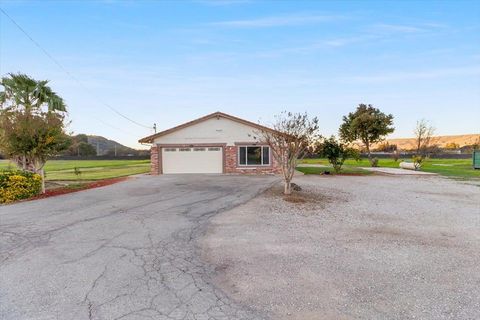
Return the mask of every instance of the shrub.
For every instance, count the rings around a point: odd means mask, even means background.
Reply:
[[[14,171],[0,171],[0,203],[9,203],[17,200],[24,199],[34,196],[40,193],[41,189],[41,176],[32,172],[16,170]]]
[[[422,164],[424,160],[424,157],[420,156],[413,156],[413,158],[412,158],[415,168],[415,170],[419,170],[420,169]]]
[[[334,169],[336,173],[340,172],[344,162],[348,158],[353,158],[358,159],[358,152],[354,149],[343,143],[339,141],[333,136],[328,139],[325,139],[320,146],[320,153],[325,157],[326,157]]]

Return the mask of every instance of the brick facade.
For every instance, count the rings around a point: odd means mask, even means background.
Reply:
[[[158,175],[160,174],[159,149],[157,146],[158,145],[152,145],[150,152],[151,152],[150,156],[151,164],[151,169],[150,171],[151,175]]]
[[[239,166],[237,157],[238,155],[238,146],[225,146],[223,154],[224,160],[224,165],[223,172],[229,174],[277,174],[281,173],[281,169],[277,162],[273,156],[271,156],[271,165],[267,166]],[[151,169],[150,171],[151,175],[157,175],[161,174],[160,149],[157,145],[153,145],[150,150],[151,154]]]
[[[226,146],[224,154],[225,158],[224,163],[225,167],[224,169],[224,173],[228,173],[247,174],[276,174],[281,173],[281,169],[272,154],[271,159],[271,166],[250,166],[246,167],[237,165],[238,146]]]

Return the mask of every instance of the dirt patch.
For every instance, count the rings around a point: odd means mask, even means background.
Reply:
[[[298,191],[292,190],[292,193],[289,195],[285,195],[282,188],[278,186],[274,186],[276,187],[272,187],[271,192],[273,196],[282,197],[285,201],[293,203],[302,203],[321,204],[325,204],[334,200],[330,197],[326,196],[315,190],[307,186]]]
[[[356,241],[372,241],[374,237],[374,240],[380,242],[380,241],[394,243],[398,245],[410,246],[414,245],[419,246],[444,247],[453,247],[457,245],[454,239],[456,236],[446,232],[432,232],[426,234],[409,230],[391,227],[387,225],[370,228],[360,228],[352,231],[352,237],[357,237]]]

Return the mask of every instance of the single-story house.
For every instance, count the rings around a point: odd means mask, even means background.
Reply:
[[[259,133],[265,130],[275,132],[271,129],[249,121],[245,120],[220,112],[216,112],[200,118],[138,140],[139,142],[151,144],[151,174],[155,175],[162,174],[189,173],[235,173],[244,174],[251,173],[255,174],[280,173],[280,167],[274,158],[270,147],[260,141],[262,137]]]

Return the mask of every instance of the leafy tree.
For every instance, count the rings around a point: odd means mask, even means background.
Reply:
[[[471,147],[472,151],[472,152],[480,148],[480,134],[478,137],[472,145]]]
[[[347,144],[337,140],[334,135],[329,138],[330,139],[326,139],[320,144],[318,152],[324,157],[326,157],[334,169],[336,173],[339,173],[345,161],[349,158],[359,159],[358,151],[351,147]]]
[[[42,192],[45,192],[44,172],[43,168],[48,157],[54,156],[69,146],[70,139],[65,132],[65,121],[66,107],[62,99],[47,86],[48,81],[37,81],[23,74],[9,74],[9,76],[2,78],[0,84],[4,89],[0,94],[0,150],[22,169],[38,173],[42,176]]]
[[[83,142],[84,143],[88,143],[88,136],[85,134],[77,134],[74,138],[77,143]]]
[[[395,152],[397,149],[397,145],[395,144],[389,144],[389,142],[387,141],[379,144],[374,151],[383,152],[390,152],[388,153]]]
[[[90,144],[87,143],[82,141],[83,142],[78,143],[77,147],[78,149],[78,154],[81,156],[95,156],[97,155],[96,148]]]
[[[343,122],[339,129],[340,136],[343,141],[350,143],[356,141],[362,141],[368,155],[368,158],[372,166],[376,166],[377,160],[372,158],[370,149],[373,144],[383,141],[385,136],[393,132],[394,131],[393,122],[393,115],[389,114],[385,114],[378,109],[369,104],[359,104],[355,112],[352,112],[343,117]]]
[[[97,155],[97,151],[95,147],[92,145],[88,143],[88,136],[84,134],[79,134],[71,137],[72,142],[69,148],[63,152],[62,153],[62,154],[72,156],[93,156]]]
[[[460,145],[459,144],[454,142],[449,142],[451,143],[447,143],[444,148],[448,150],[456,150],[460,148]]]
[[[297,165],[297,161],[304,156],[308,148],[312,146],[319,138],[318,129],[319,131],[318,117],[310,118],[307,113],[302,114],[300,113],[283,112],[276,116],[272,128],[273,130],[266,128],[258,132],[260,141],[269,145],[272,151],[273,156],[281,168],[284,180],[284,194],[288,195],[291,194],[291,182]]]

